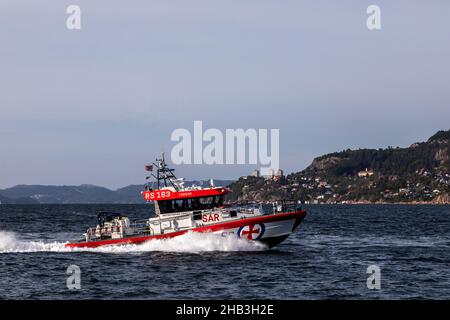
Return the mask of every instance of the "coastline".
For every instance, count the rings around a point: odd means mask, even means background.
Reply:
[[[385,202],[381,201],[377,202],[363,201],[350,201],[352,202],[338,203],[326,203],[308,204],[311,205],[319,205],[323,204],[330,205],[440,205],[444,206],[446,205],[450,205],[450,202],[441,202],[425,201],[403,202]]]
[[[396,201],[392,202],[379,200],[374,202],[366,200],[346,201],[344,202],[346,203],[335,203],[338,204],[391,204],[412,205],[450,205],[450,198],[449,194],[442,194],[444,195],[440,195],[433,199],[429,201]]]

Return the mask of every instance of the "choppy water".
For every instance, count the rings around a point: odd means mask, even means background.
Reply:
[[[142,245],[71,250],[64,248],[66,240],[78,238],[87,227],[96,224],[96,213],[102,210],[126,213],[132,220],[148,217],[150,207],[143,205],[54,205],[23,206],[0,205],[0,299],[96,299],[100,298],[121,299],[283,299],[375,299],[450,298],[450,206],[403,206],[391,205],[331,206],[319,205],[306,207],[308,215],[298,231],[279,246],[271,250],[242,240],[218,238],[212,235],[190,234],[170,240],[153,241]],[[81,268],[81,290],[71,291],[66,288],[67,267],[74,264]],[[381,268],[381,290],[367,290],[367,267],[374,264]]]

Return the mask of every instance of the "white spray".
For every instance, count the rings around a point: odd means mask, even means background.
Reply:
[[[219,251],[225,252],[242,251],[260,251],[268,248],[264,245],[257,242],[244,240],[234,237],[224,237],[220,235],[208,233],[199,233],[189,232],[183,235],[171,239],[153,240],[140,244],[132,244],[117,246],[106,246],[95,248],[69,248],[65,247],[65,243],[61,242],[26,241],[18,239],[15,233],[0,231],[0,254],[5,253],[53,252],[91,252],[114,253],[133,253],[159,251],[166,252],[186,252],[195,253]]]

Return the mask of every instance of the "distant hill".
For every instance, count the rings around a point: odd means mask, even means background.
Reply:
[[[37,204],[38,202],[31,198],[27,197],[13,198],[15,199],[8,198],[4,196],[0,195],[0,204]]]
[[[231,185],[233,192],[229,197],[230,201],[243,201],[289,199],[300,200],[309,203],[336,203],[415,202],[450,203],[450,130],[437,132],[425,142],[415,143],[406,148],[399,148],[346,150],[328,154],[315,158],[311,164],[304,170],[293,173],[276,181],[252,177],[243,177]]]
[[[93,204],[97,203],[120,204],[134,204],[145,203],[141,196],[140,192],[144,189],[144,185],[131,185],[115,190],[93,185],[84,184],[77,186],[64,186],[30,185],[19,185],[5,189],[0,189],[0,202],[3,204],[35,204],[39,203],[46,204]],[[209,182],[201,181],[185,181],[186,186],[207,184]],[[225,186],[231,184],[233,180],[214,180],[215,184]]]
[[[56,186],[34,185],[18,185],[11,188],[0,190],[0,194],[12,199],[23,198],[30,198],[36,201],[36,203],[43,203],[47,204],[56,203],[109,203],[118,201],[115,192],[105,188],[91,185],[69,186]]]

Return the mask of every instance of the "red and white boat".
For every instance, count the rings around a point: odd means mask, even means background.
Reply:
[[[89,228],[85,234],[83,240],[66,243],[66,247],[96,247],[108,245],[137,244],[156,239],[166,239],[182,235],[188,232],[211,233],[254,241],[259,241],[265,244],[270,248],[280,243],[296,230],[306,215],[305,211],[301,210],[296,202],[280,201],[273,203],[266,203],[246,205],[224,205],[224,196],[231,191],[225,187],[217,187],[212,184],[208,187],[201,187],[197,186],[185,187],[181,179],[177,179],[173,173],[174,169],[168,169],[163,157],[147,167],[150,172],[155,165],[156,175],[152,174],[156,179],[158,188],[154,189],[147,186],[141,193],[145,200],[154,202],[156,216],[141,221],[131,222],[125,215],[103,212],[98,215],[98,225],[94,228]]]

